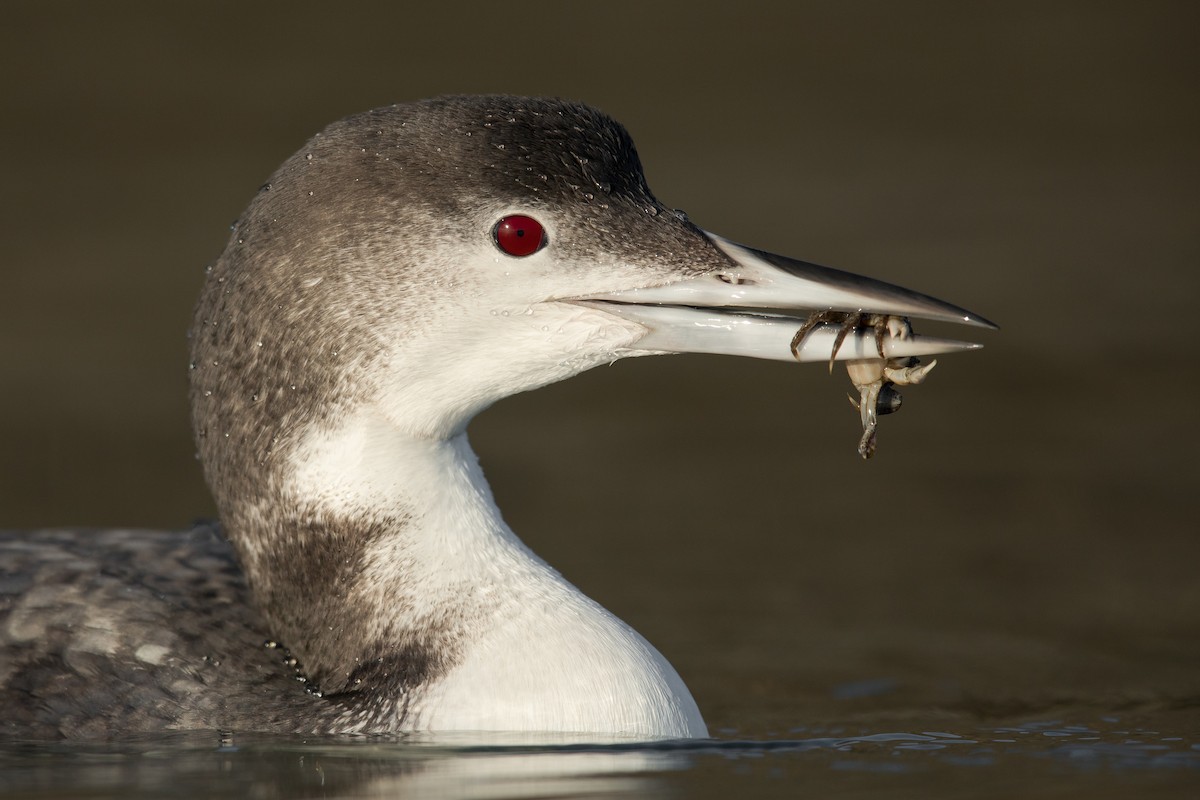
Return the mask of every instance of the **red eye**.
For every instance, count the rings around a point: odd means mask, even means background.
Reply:
[[[544,244],[546,236],[543,227],[537,220],[525,215],[510,215],[500,220],[494,230],[494,237],[499,248],[509,255],[520,257],[528,256],[541,248]]]

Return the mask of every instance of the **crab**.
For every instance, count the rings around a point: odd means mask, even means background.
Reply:
[[[792,354],[798,358],[799,348],[806,338],[819,324],[839,324],[840,328],[833,345],[829,365],[831,373],[838,353],[846,337],[856,329],[867,327],[873,329],[878,358],[851,360],[847,362],[847,371],[852,383],[859,391],[859,398],[849,395],[850,403],[859,410],[864,432],[858,444],[858,454],[865,459],[871,458],[875,452],[878,417],[898,411],[903,399],[895,387],[920,384],[936,364],[936,359],[922,366],[918,358],[888,358],[884,352],[884,341],[888,336],[903,340],[911,337],[911,326],[907,318],[897,316],[829,311],[812,313],[797,331],[791,342]]]

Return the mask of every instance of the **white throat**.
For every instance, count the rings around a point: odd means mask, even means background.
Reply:
[[[542,731],[626,734],[654,737],[705,737],[708,733],[692,697],[671,665],[640,635],[575,588],[527,548],[505,524],[464,432],[447,439],[415,439],[388,425],[382,414],[363,410],[335,431],[310,434],[300,445],[288,482],[291,491],[342,518],[387,517],[405,519],[404,525],[369,542],[358,587],[346,599],[362,605],[361,613],[378,619],[381,638],[418,627],[438,630],[447,669],[404,701],[396,730],[453,731]]]

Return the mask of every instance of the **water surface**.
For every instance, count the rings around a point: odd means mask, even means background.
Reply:
[[[57,745],[9,743],[0,748],[0,786],[12,797],[208,797],[213,796],[325,798],[388,797],[498,798],[632,796],[729,797],[748,792],[757,797],[835,794],[844,797],[891,797],[943,792],[983,797],[1032,796],[1148,797],[1194,788],[1200,780],[1200,743],[1110,718],[1091,725],[1044,721],[966,731],[918,731],[848,735],[843,731],[797,730],[794,737],[756,741],[730,738],[693,742],[532,744],[425,742],[415,739],[267,737],[209,733],[182,734],[103,745]]]

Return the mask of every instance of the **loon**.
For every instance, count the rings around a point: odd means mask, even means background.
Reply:
[[[698,351],[806,362],[919,356],[976,346],[857,325],[864,314],[995,327],[977,314],[897,286],[739,245],[701,229],[650,193],[630,134],[608,115],[573,101],[505,96],[452,96],[376,109],[334,122],[284,163],[253,198],[206,277],[191,329],[190,396],[194,437],[221,522],[181,532],[50,530],[0,536],[0,729],[11,738],[97,738],[186,729],[306,733],[557,732],[645,739],[707,737],[700,710],[675,670],[644,638],[574,587],[524,545],[502,519],[465,433],[470,419],[497,400],[630,356]]]

